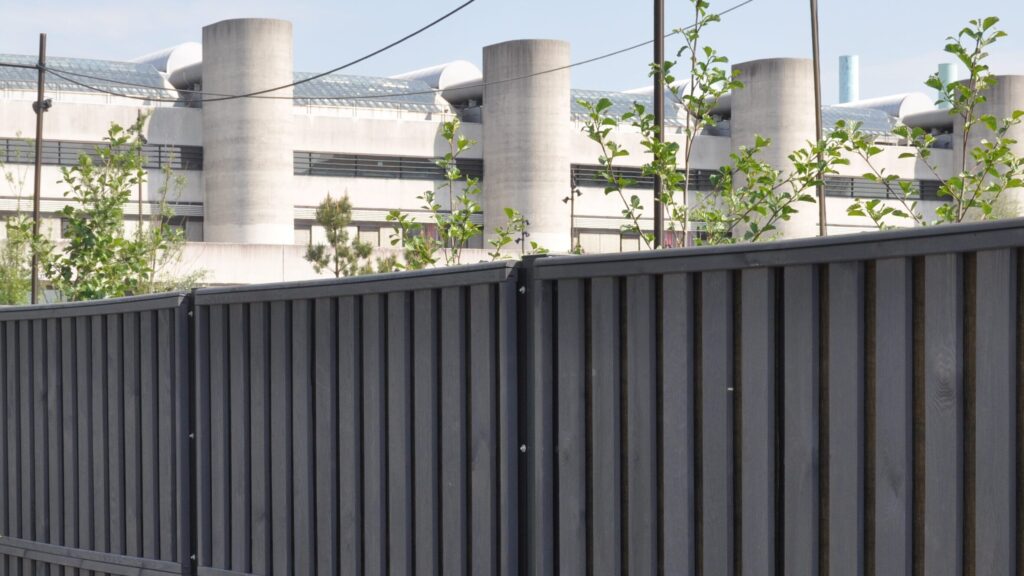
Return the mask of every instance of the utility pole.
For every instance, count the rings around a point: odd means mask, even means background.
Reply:
[[[664,142],[664,65],[665,61],[664,52],[664,0],[654,0],[654,60],[656,67],[654,78],[654,85],[653,98],[655,121],[657,128],[656,138],[660,142]],[[654,248],[661,247],[663,236],[663,208],[661,200],[662,188],[661,176],[655,175],[654,180],[653,204],[654,208]]]
[[[822,129],[820,70],[818,31],[818,19],[817,0],[810,0],[813,65],[813,73],[815,104],[816,144],[820,145],[823,136]],[[823,163],[823,156],[820,150],[817,156],[819,168],[817,178],[817,199],[819,210],[819,236],[823,237],[827,236],[826,208],[824,188],[822,180],[823,175],[820,167]]]
[[[38,63],[37,100],[33,105],[36,115],[35,154],[34,175],[33,212],[33,239],[38,237],[40,226],[40,208],[43,126],[44,113],[48,110],[50,103],[44,99],[45,93],[46,39],[46,34],[41,32],[40,37]],[[31,264],[31,303],[35,305],[38,301],[39,285],[38,287],[39,266],[38,255],[33,248]]]

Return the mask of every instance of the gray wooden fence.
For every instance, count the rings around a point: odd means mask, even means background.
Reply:
[[[886,575],[1009,575],[1018,573],[1021,406],[1021,258],[1024,230],[1020,222],[688,251],[539,260],[524,271],[528,300],[524,437],[528,447],[523,514],[527,574]]]
[[[379,574],[458,575],[513,574],[517,573],[517,457],[516,274],[509,263],[308,284],[200,291],[196,294],[198,574]]]
[[[0,310],[0,428],[7,434],[0,446],[0,574],[366,575],[891,575],[1014,575],[1021,567],[1024,399],[1017,392],[1024,374],[1023,221],[1006,222],[769,244],[605,256],[561,257],[332,281],[200,290],[189,296],[148,297],[94,304]]]
[[[80,304],[0,309],[0,428],[5,436],[0,444],[0,575],[163,575],[188,573],[192,546],[190,539],[189,386],[187,303],[183,295],[165,295]]]

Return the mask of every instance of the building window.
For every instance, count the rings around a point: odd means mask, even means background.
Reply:
[[[374,247],[379,247],[381,244],[381,230],[379,226],[369,225],[358,225],[358,239],[362,242],[366,243]]]

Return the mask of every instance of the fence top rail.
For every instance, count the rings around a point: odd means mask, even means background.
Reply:
[[[763,243],[669,249],[656,251],[580,256],[541,257],[533,261],[533,277],[539,280],[570,278],[694,272],[762,267],[771,267],[920,256],[934,253],[964,252],[1011,247],[1024,247],[1024,217],[999,221],[915,228],[906,230],[851,234],[821,238],[807,238]]]
[[[187,294],[183,293],[163,293],[88,301],[36,305],[0,306],[0,322],[9,321],[103,315],[157,310],[180,307]]]
[[[195,304],[208,305],[286,300],[374,294],[496,283],[514,280],[517,265],[512,261],[500,261],[443,268],[397,272],[343,278],[201,289],[195,291]]]

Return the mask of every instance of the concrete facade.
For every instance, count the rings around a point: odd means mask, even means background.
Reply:
[[[217,101],[215,96],[207,96],[203,103],[203,130],[205,198],[204,239],[215,242],[289,244],[294,242],[292,208],[292,102],[286,99],[246,98]],[[265,19],[240,19],[220,22],[203,28],[203,91],[213,94],[245,94],[291,83],[293,79],[292,24],[286,21]],[[292,88],[286,88],[267,95],[292,97]]]
[[[286,21],[247,19],[222,22],[205,27],[201,61],[195,61],[195,46],[177,47],[152,54],[133,66],[149,66],[155,85],[173,96],[163,99],[133,99],[48,83],[47,94],[55,102],[46,119],[46,144],[71,150],[60,163],[44,164],[42,194],[43,230],[60,238],[59,210],[66,204],[60,171],[86,143],[100,143],[111,122],[130,125],[140,111],[150,115],[145,134],[151,146],[189,148],[201,159],[177,171],[186,185],[169,200],[190,241],[181,266],[210,270],[207,282],[221,284],[313,278],[315,273],[302,257],[307,243],[324,237],[313,221],[316,206],[327,196],[347,195],[353,204],[352,233],[378,246],[380,255],[390,254],[393,228],[385,221],[389,210],[399,209],[427,223],[420,195],[444,183],[434,162],[448,150],[439,132],[442,122],[458,114],[465,137],[479,142],[460,157],[483,172],[482,213],[473,218],[489,232],[505,222],[504,207],[516,208],[530,221],[530,239],[557,253],[577,242],[591,252],[641,249],[637,235],[623,232],[622,201],[592,177],[579,179],[574,214],[563,199],[569,196],[572,173],[595,173],[601,149],[583,133],[577,98],[610,97],[623,107],[650,94],[582,91],[570,87],[568,70],[548,71],[569,65],[569,45],[555,40],[518,40],[485,47],[482,71],[465,62],[454,62],[384,78],[335,75],[274,94],[308,94],[299,100],[248,98],[217,102],[213,95],[200,108],[184,90],[198,88],[210,94],[246,93],[294,82],[291,29]],[[736,64],[745,87],[724,98],[716,110],[721,123],[696,137],[690,168],[708,173],[730,163],[729,154],[761,134],[773,141],[761,157],[782,171],[791,168],[787,155],[815,138],[810,61],[795,59],[768,59]],[[886,122],[921,122],[944,142],[931,155],[938,173],[915,159],[898,157],[913,150],[888,133],[881,133],[883,152],[872,160],[888,173],[930,185],[955,173],[954,122],[922,93],[862,99],[829,108],[832,115],[872,113]],[[33,134],[35,88],[4,85],[0,75],[0,145],[17,147],[15,139]],[[8,157],[6,166],[22,175],[20,190],[0,182],[0,215],[31,209],[31,165]],[[874,229],[866,219],[847,216],[846,209],[857,194],[835,194],[826,199],[829,235]],[[1024,107],[1021,76],[1002,77],[984,110],[1001,117]],[[630,154],[616,162],[619,168],[636,171],[647,159],[637,130],[622,125],[611,136]],[[799,214],[779,227],[780,238],[817,235],[818,205],[799,204]],[[163,177],[154,166],[142,191],[142,213],[148,215],[156,211]],[[867,165],[853,156],[834,178],[860,191]],[[684,120],[673,103],[667,102],[666,140],[684,143]],[[650,185],[630,189],[647,209],[639,222],[645,231],[653,228]],[[488,258],[479,237],[462,260],[466,263]],[[923,197],[918,205],[929,219],[942,200]],[[135,226],[137,196],[125,207],[127,226]],[[437,195],[445,212],[449,195]],[[518,244],[505,253],[519,255]],[[422,93],[411,100],[404,92]]]

